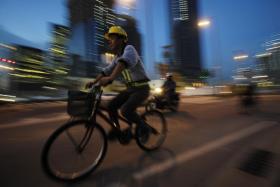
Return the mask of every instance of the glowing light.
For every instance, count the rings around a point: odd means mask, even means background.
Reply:
[[[197,88],[193,87],[185,87],[185,90],[195,90]]]
[[[208,20],[200,20],[197,25],[202,28],[207,27],[209,26],[211,22]]]
[[[247,78],[243,76],[232,76],[233,79],[238,80],[247,80]]]
[[[17,50],[18,49],[12,46],[7,45],[2,43],[0,43],[0,46],[6,48],[13,50]]]
[[[9,95],[0,94],[0,96],[5,97],[10,97],[15,98],[17,96]]]
[[[160,88],[155,88],[154,92],[157,93],[161,93],[163,90]]]
[[[65,52],[61,50],[52,48],[51,51],[62,54],[65,54]]]
[[[135,0],[118,0],[118,3],[122,6],[130,8],[134,6],[135,2]]]
[[[232,94],[232,91],[220,91],[222,92],[218,92],[221,94]]]
[[[1,65],[0,65],[0,69],[14,70],[15,69],[7,66]]]
[[[9,59],[4,58],[0,58],[1,63],[2,62],[11,63],[15,64],[15,61],[13,61]]]
[[[270,56],[273,54],[271,53],[263,53],[261,54],[257,54],[256,57],[258,58]]]
[[[17,70],[25,72],[33,73],[46,74],[50,74],[42,71],[34,70],[26,69],[18,68],[14,68]]]
[[[258,76],[253,76],[252,78],[256,79],[259,78],[268,78],[268,75],[260,75]]]
[[[57,90],[59,89],[52,87],[44,86],[41,88],[52,90]]]
[[[37,76],[30,75],[16,74],[9,74],[12,76],[26,78],[40,79],[47,79],[45,77]]]
[[[26,62],[28,62],[34,64],[41,64],[39,65],[43,64],[43,62],[38,60],[36,60],[32,58],[25,58]]]
[[[15,99],[12,98],[16,98],[16,96],[10,95],[9,95],[0,94],[0,101],[11,102],[15,102]]]
[[[15,100],[14,99],[10,99],[0,98],[0,101],[11,102],[15,102]]]
[[[265,50],[269,51],[267,50],[272,50],[280,48],[280,46],[275,46],[277,47],[272,47]]]
[[[243,60],[249,57],[248,55],[245,54],[243,55],[234,56],[233,58],[235,60]]]
[[[55,70],[56,73],[61,74],[67,74],[67,72],[62,70]]]

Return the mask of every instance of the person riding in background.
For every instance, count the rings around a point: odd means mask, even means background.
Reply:
[[[112,26],[109,30],[105,35],[105,37],[109,43],[109,47],[112,51],[115,56],[111,64],[104,68],[101,74],[97,76],[95,80],[91,82],[87,83],[86,87],[90,87],[98,82],[101,86],[105,86],[109,84],[114,80],[121,74],[126,86],[128,88],[121,92],[113,99],[109,102],[108,107],[109,115],[118,128],[119,127],[118,116],[118,109],[120,109],[122,115],[129,121],[145,127],[145,124],[140,116],[136,112],[137,107],[141,105],[149,96],[150,88],[148,83],[150,80],[147,75],[145,71],[144,66],[140,57],[134,46],[127,44],[128,38],[127,34],[123,28],[119,26]]]
[[[163,92],[163,96],[169,104],[171,102],[173,98],[176,94],[176,83],[173,79],[173,77],[172,73],[167,73],[166,76],[166,80],[163,85],[162,88]]]

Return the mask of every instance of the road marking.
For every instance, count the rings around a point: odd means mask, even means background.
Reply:
[[[170,169],[176,165],[179,165],[195,158],[203,155],[218,148],[234,142],[254,134],[260,131],[271,127],[277,124],[278,124],[278,122],[272,121],[264,121],[257,123],[252,126],[230,134],[199,147],[182,153],[174,158],[166,161],[160,164],[150,166],[143,170],[135,173],[134,172],[133,176],[136,180],[140,180],[154,175],[160,173],[161,173],[169,169]]]
[[[58,113],[57,115],[60,117],[44,118],[27,118],[20,121],[7,124],[3,125],[0,125],[0,130],[5,129],[13,128],[18,127],[22,127],[26,126],[37,125],[43,123],[50,123],[55,122],[61,120],[65,120],[69,119],[69,116],[65,115],[65,113]]]
[[[186,103],[201,104],[215,103],[219,102],[223,102],[223,100],[218,98],[208,97],[200,97],[198,98],[182,98],[180,102]]]

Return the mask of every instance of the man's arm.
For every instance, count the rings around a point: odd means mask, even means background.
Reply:
[[[114,69],[110,76],[111,81],[115,80],[116,78],[126,67],[126,65],[125,67],[126,62],[122,60],[120,61],[119,62]]]
[[[109,84],[114,80],[115,80],[118,75],[124,70],[126,66],[125,67],[125,62],[123,61],[119,61],[115,67],[110,75],[111,76],[104,77],[100,79],[100,84],[104,86],[108,85]]]
[[[94,81],[94,84],[98,82],[102,77],[104,77],[103,73],[101,74],[99,74]]]

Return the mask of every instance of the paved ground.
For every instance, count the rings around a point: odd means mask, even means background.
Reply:
[[[280,140],[279,142],[280,125],[279,96],[261,96],[259,109],[247,114],[239,114],[238,98],[195,97],[183,99],[180,105],[179,112],[175,113],[164,111],[169,127],[168,137],[162,149],[152,153],[145,153],[133,142],[126,146],[122,146],[117,142],[110,142],[106,158],[99,169],[87,178],[75,184],[60,183],[48,179],[44,174],[40,166],[40,155],[43,144],[49,135],[69,118],[65,112],[65,102],[51,102],[10,105],[9,107],[0,107],[0,149],[0,163],[2,167],[0,182],[1,186],[9,187],[18,186],[71,186],[88,187],[103,186],[107,187],[118,186],[155,187],[184,186],[199,187],[234,186],[274,187],[279,186]]]

